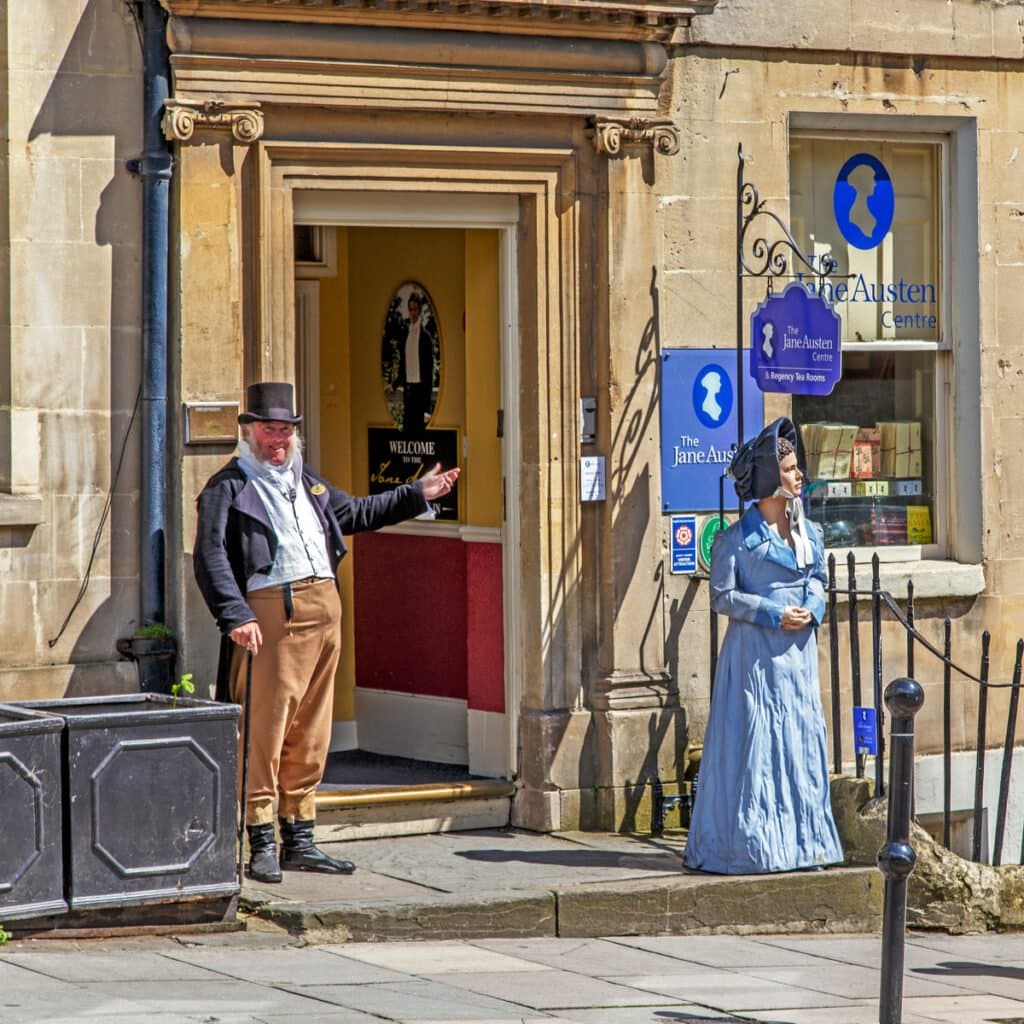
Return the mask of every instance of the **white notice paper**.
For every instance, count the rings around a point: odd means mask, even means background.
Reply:
[[[581,488],[581,500],[586,501],[601,501],[606,499],[605,468],[605,456],[586,456],[580,458]]]

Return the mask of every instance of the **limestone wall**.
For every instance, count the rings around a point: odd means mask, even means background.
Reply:
[[[130,419],[139,381],[139,309],[140,185],[124,170],[125,159],[138,154],[141,100],[139,47],[126,5],[116,0],[43,0],[30,4],[3,4],[0,15],[4,62],[0,76],[5,115],[0,162],[0,445],[0,700],[125,689],[134,684],[134,668],[116,661],[115,639],[131,632],[137,612],[138,421],[133,428],[108,517],[99,537],[88,588],[62,639],[50,648],[81,587]]]

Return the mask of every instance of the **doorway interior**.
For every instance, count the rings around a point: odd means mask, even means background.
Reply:
[[[515,334],[515,197],[384,195],[310,190],[295,193],[296,380],[305,421],[306,458],[328,478],[353,494],[367,494],[421,472],[415,459],[457,463],[463,467],[456,498],[435,517],[353,537],[340,572],[343,607],[343,654],[337,677],[332,754],[324,784],[334,788],[394,787],[477,778],[508,779],[515,773],[514,652],[504,638],[515,635],[516,517],[505,496],[516,493]],[[418,376],[424,409],[402,401]]]

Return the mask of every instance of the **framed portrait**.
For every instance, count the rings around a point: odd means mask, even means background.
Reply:
[[[436,309],[427,289],[419,282],[410,280],[400,284],[391,297],[385,314],[381,345],[381,369],[385,400],[395,427],[405,434],[420,434],[427,428],[436,410],[441,378],[441,334]]]

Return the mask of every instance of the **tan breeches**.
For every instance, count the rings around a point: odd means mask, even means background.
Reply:
[[[253,660],[246,812],[247,824],[260,824],[274,821],[275,800],[279,817],[290,821],[315,819],[315,791],[323,775],[332,729],[334,676],[340,653],[341,600],[333,581],[293,584],[293,617],[286,622],[284,596],[280,587],[249,592],[246,599],[257,618],[264,642]],[[231,699],[245,707],[245,649],[234,647],[231,678]],[[239,765],[244,755],[244,727],[240,729]]]

